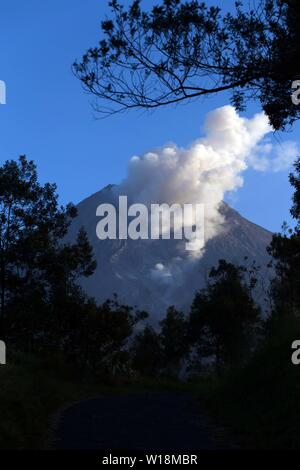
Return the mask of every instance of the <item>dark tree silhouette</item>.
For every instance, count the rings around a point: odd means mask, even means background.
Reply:
[[[188,323],[183,313],[176,310],[174,306],[170,306],[167,311],[166,316],[160,323],[160,338],[163,349],[164,361],[166,367],[170,367],[175,369],[175,373],[180,367],[180,363],[184,356],[188,351],[189,347],[188,340]]]
[[[160,340],[159,335],[151,326],[147,325],[143,330],[135,335],[131,349],[132,363],[134,369],[142,376],[154,376],[158,374],[163,364],[163,352]]]
[[[65,207],[59,207],[56,186],[48,183],[43,186],[38,183],[36,167],[34,163],[21,156],[19,161],[6,161],[0,169],[0,313],[1,338],[4,336],[4,321],[7,316],[8,306],[19,304],[21,310],[26,311],[26,306],[29,311],[33,309],[33,303],[38,304],[53,303],[57,299],[69,296],[75,288],[74,281],[81,276],[90,276],[96,267],[91,247],[83,230],[79,232],[77,242],[72,245],[62,242],[72,220],[76,215],[76,208],[71,204]]]
[[[123,374],[124,372],[128,374],[130,359],[127,345],[129,339],[132,335],[135,327],[138,323],[146,318],[147,314],[136,310],[126,305],[119,304],[117,298],[111,300],[107,300],[104,304],[97,306],[95,302],[91,299],[85,302],[80,301],[80,299],[71,299],[72,305],[69,306],[67,314],[64,316],[66,323],[62,329],[61,334],[57,336],[64,346],[64,353],[66,357],[79,366],[83,373],[91,371],[96,375],[100,375],[104,378]]]
[[[203,1],[163,0],[151,9],[142,10],[139,0],[134,0],[127,11],[119,0],[113,0],[109,2],[113,17],[102,22],[103,36],[97,46],[89,49],[80,62],[75,62],[73,67],[76,75],[81,81],[85,90],[96,97],[95,109],[104,115],[134,108],[154,109],[169,104],[182,102],[228,90],[231,94],[231,101],[238,110],[243,110],[249,98],[258,99],[275,129],[281,129],[299,118],[300,108],[291,103],[292,81],[300,76],[299,64],[300,42],[300,3],[296,0],[257,0],[252,3],[237,1],[235,13],[222,14],[219,7],[208,7]]]
[[[256,281],[252,278],[250,283],[246,282],[245,275],[246,269],[229,263],[224,260],[220,260],[217,268],[212,268],[210,275],[210,281],[207,288],[200,291],[196,294],[192,305],[189,324],[190,332],[190,339],[197,349],[200,357],[211,357],[215,359],[216,372],[220,372],[225,367],[241,365],[249,355],[260,327],[260,310],[253,300],[251,293]]]
[[[283,226],[283,233],[274,234],[268,250],[275,262],[276,276],[273,281],[272,286],[272,293],[274,305],[274,318],[276,323],[276,317],[299,317],[300,313],[300,158],[298,158],[294,165],[295,172],[290,174],[290,182],[294,189],[294,193],[292,199],[292,206],[290,212],[296,223],[296,227],[293,229],[288,227],[286,223]]]
[[[298,157],[298,158],[294,164],[294,168],[295,172],[290,174],[289,178],[290,182],[294,189],[294,193],[292,198],[293,204],[290,211],[292,216],[297,222],[297,228],[300,232],[300,157]]]

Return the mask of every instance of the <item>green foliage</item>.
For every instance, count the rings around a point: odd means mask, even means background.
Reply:
[[[95,108],[102,114],[112,114],[126,109],[139,108],[151,109],[229,90],[232,94],[232,102],[238,110],[244,109],[248,99],[257,99],[268,116],[274,129],[282,129],[299,118],[299,108],[291,102],[291,82],[299,77],[299,34],[300,6],[296,0],[258,0],[254,2],[236,2],[235,13],[222,14],[220,7],[210,7],[203,1],[163,0],[151,8],[142,9],[140,1],[134,0],[127,9],[117,0],[110,2],[113,17],[102,22],[102,36],[98,45],[89,49],[80,62],[74,62],[74,73],[81,81],[85,90],[101,101]]]

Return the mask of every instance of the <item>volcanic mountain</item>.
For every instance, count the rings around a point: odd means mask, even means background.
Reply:
[[[191,259],[189,255],[179,245],[177,240],[130,240],[99,240],[96,234],[96,226],[99,220],[96,216],[96,210],[99,205],[105,203],[116,205],[116,196],[113,185],[110,185],[80,202],[77,207],[78,215],[73,221],[67,238],[70,242],[75,239],[80,227],[83,226],[87,232],[97,263],[97,269],[91,278],[81,280],[82,286],[88,294],[96,299],[100,303],[111,297],[116,293],[120,301],[149,312],[151,321],[155,323],[163,317],[168,306],[173,305],[184,311],[188,310],[196,291],[206,285],[210,269],[217,264],[219,259],[224,259],[238,264],[249,265],[255,260],[256,264],[261,267],[261,280],[268,278],[267,266],[269,259],[266,249],[271,240],[272,233],[257,225],[247,220],[226,204],[222,203],[220,210],[224,217],[224,225],[218,235],[207,241],[202,256]],[[257,296],[263,298],[263,289],[257,289]]]

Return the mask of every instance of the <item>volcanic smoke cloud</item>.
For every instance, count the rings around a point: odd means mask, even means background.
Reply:
[[[272,130],[264,113],[257,114],[251,119],[240,117],[232,106],[225,106],[209,113],[206,118],[205,125],[205,136],[196,141],[187,149],[179,148],[173,144],[147,153],[141,157],[135,156],[130,159],[128,170],[128,176],[117,188],[118,194],[127,194],[130,201],[147,204],[156,203],[205,204],[205,237],[206,241],[220,233],[224,228],[224,219],[218,210],[226,193],[240,188],[243,184],[242,173],[250,166],[259,171],[284,169],[290,165],[297,155],[297,146],[292,142],[287,142],[280,145],[273,145],[266,137]],[[155,268],[154,273],[168,277],[171,268],[160,265]],[[200,251],[197,256],[202,256]]]

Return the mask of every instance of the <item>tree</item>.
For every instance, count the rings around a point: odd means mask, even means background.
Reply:
[[[166,316],[160,323],[161,330],[160,334],[161,344],[162,344],[165,366],[173,368],[177,370],[180,366],[181,361],[188,350],[187,328],[188,324],[186,319],[183,313],[177,311],[174,306],[168,308]]]
[[[153,376],[157,375],[159,371],[162,366],[162,361],[163,353],[161,345],[159,336],[151,326],[147,325],[143,330],[136,334],[134,338],[133,343],[131,349],[133,368],[143,376]]]
[[[251,8],[245,9],[242,1],[237,1],[235,13],[222,14],[219,7],[208,7],[203,1],[163,0],[151,9],[141,10],[140,0],[133,0],[127,11],[118,0],[110,0],[112,18],[102,22],[102,38],[97,46],[89,49],[80,62],[75,62],[73,67],[75,75],[80,79],[85,90],[97,98],[95,109],[102,114],[112,114],[123,110],[136,108],[153,109],[166,105],[183,102],[225,91],[231,92],[231,99],[237,110],[243,110],[249,98],[258,99],[274,128],[282,129],[299,118],[299,108],[291,102],[292,81],[300,77],[299,63],[300,41],[300,3],[295,0],[256,0]]]
[[[248,285],[244,279],[245,268],[236,266],[221,259],[217,268],[212,268],[210,275],[210,281],[207,287],[196,294],[192,305],[189,322],[191,342],[195,345],[201,358],[208,357],[214,359],[216,369],[219,373],[223,368],[242,364],[248,356],[254,343],[256,333],[260,323],[260,309],[256,306],[251,294],[255,282],[254,278]]]
[[[6,161],[0,169],[0,291],[1,295],[0,310],[0,334],[3,338],[5,334],[5,321],[7,321],[9,311],[22,312],[22,325],[30,324],[29,316],[31,319],[38,306],[41,312],[61,303],[79,289],[75,282],[78,277],[92,275],[96,265],[85,233],[82,229],[78,235],[77,242],[72,245],[62,242],[72,220],[76,215],[76,208],[70,204],[65,207],[59,207],[56,186],[48,183],[42,186],[38,183],[36,165],[31,161],[27,161],[26,156],[21,156],[18,161]],[[19,324],[19,334],[23,328]],[[38,328],[43,329],[42,323]],[[10,322],[11,328],[14,323]]]
[[[276,276],[272,283],[272,292],[274,307],[273,317],[275,317],[275,322],[277,317],[296,317],[300,315],[300,158],[298,158],[294,165],[295,172],[290,175],[289,180],[295,191],[292,198],[293,203],[290,212],[296,223],[295,229],[288,228],[286,223],[283,226],[283,233],[274,234],[270,245],[268,249],[274,260],[275,264]]]
[[[88,299],[83,302],[73,300],[73,304],[65,316],[66,325],[63,326],[60,338],[63,338],[63,351],[66,358],[77,364],[79,368],[85,372],[91,372],[95,375],[100,375],[107,378],[128,371],[130,361],[127,343],[133,332],[136,325],[148,316],[145,312],[138,311],[129,306],[120,304],[116,297],[98,306],[92,299]]]
[[[292,216],[296,221],[297,225],[297,231],[300,231],[300,157],[298,157],[298,158],[294,164],[294,167],[295,173],[291,173],[289,177],[289,180],[294,189],[294,193],[292,199],[293,204],[290,211]]]
[[[91,364],[97,365],[108,373],[114,374],[115,371],[124,361],[125,356],[129,363],[129,354],[125,352],[124,348],[132,335],[137,324],[148,316],[146,312],[136,310],[126,305],[119,304],[117,298],[106,301],[103,305],[99,306],[92,318],[87,318],[88,338],[88,359]]]

